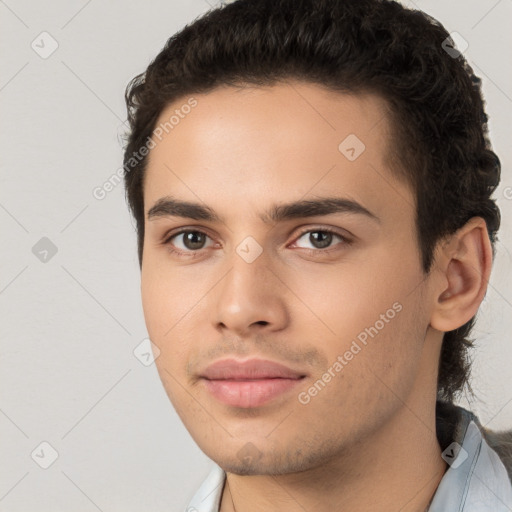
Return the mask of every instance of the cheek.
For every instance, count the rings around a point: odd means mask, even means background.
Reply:
[[[181,269],[172,269],[168,266],[163,265],[158,261],[153,262],[149,256],[143,265],[141,276],[141,296],[144,315],[148,332],[157,338],[172,337],[176,329],[183,320],[187,321],[201,297],[199,288],[191,283],[186,276],[186,272]]]
[[[424,327],[421,313],[424,307],[419,296],[423,277],[413,251],[405,258],[405,248],[399,245],[394,249],[388,245],[374,251],[345,259],[341,265],[320,268],[312,274],[305,272],[289,276],[289,286],[300,299],[295,307],[301,331],[310,339],[317,339],[328,358],[330,365],[346,353],[351,368],[349,382],[372,382],[377,378],[371,372],[384,376],[389,375],[392,381],[403,372],[410,373],[409,365],[419,358]],[[336,381],[341,384],[342,378]]]
[[[351,338],[380,319],[381,313],[394,319],[396,311],[404,301],[408,300],[407,296],[421,280],[416,268],[394,254],[390,254],[390,247],[370,253],[360,252],[346,258],[337,265],[323,265],[302,267],[299,271],[282,275],[283,280],[294,293],[290,300],[289,305],[305,328],[334,338],[343,339]]]
[[[150,339],[158,348],[160,352],[155,362],[163,381],[173,386],[173,380],[169,374],[176,375],[178,367],[182,366],[186,351],[187,338],[182,331],[184,323],[179,321],[186,313],[182,294],[176,292],[176,287],[172,281],[162,277],[162,272],[149,265],[143,269],[141,279],[141,293],[142,305],[146,327]]]
[[[141,293],[142,305],[146,326],[151,339],[156,339],[161,337],[165,333],[164,326],[164,321],[167,317],[166,312],[170,309],[169,296],[165,291],[165,287],[156,278],[156,272],[147,265],[143,269],[141,277]]]

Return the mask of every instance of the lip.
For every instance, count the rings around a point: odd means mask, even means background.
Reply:
[[[210,394],[226,405],[243,408],[251,408],[258,407],[272,400],[295,387],[307,376],[304,372],[298,371],[276,362],[262,359],[252,359],[244,361],[233,359],[225,359],[216,362],[206,368],[200,376]]]
[[[304,373],[290,368],[282,364],[273,361],[255,358],[243,361],[230,358],[217,361],[206,368],[199,376],[211,380],[240,380],[263,379],[274,378],[297,379],[307,375]]]

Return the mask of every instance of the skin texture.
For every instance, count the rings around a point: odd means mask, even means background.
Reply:
[[[166,392],[189,433],[204,453],[228,472],[221,503],[221,512],[370,510],[411,512],[425,510],[447,467],[435,435],[435,406],[438,362],[443,332],[465,324],[476,312],[484,296],[491,267],[491,249],[484,221],[476,217],[437,248],[434,269],[427,277],[422,272],[414,222],[415,198],[407,185],[392,176],[386,156],[392,141],[384,101],[376,95],[350,95],[330,92],[314,84],[291,81],[264,88],[220,87],[207,94],[193,95],[198,104],[150,152],[144,188],[145,213],[159,199],[167,195],[208,206],[222,217],[223,223],[174,217],[146,218],[141,288],[144,313],[150,339],[161,351],[155,362]],[[237,358],[259,357],[273,360],[308,374],[300,385],[259,407],[246,408],[223,405],[208,393],[198,373],[211,363],[230,355]],[[258,215],[274,204],[328,196],[346,197],[358,202],[381,219],[377,222],[361,214],[339,213],[264,224]],[[306,405],[298,400],[299,392],[308,390],[351,346],[353,341],[398,302],[401,308],[336,374]],[[351,162],[337,147],[351,133],[365,144],[365,150]],[[263,252],[249,264],[235,249],[249,236],[256,240]],[[203,244],[189,245],[181,234],[164,243],[181,226],[206,233]],[[325,250],[310,234],[330,228],[352,241],[349,245],[335,235]],[[159,120],[166,121],[175,109],[186,103],[187,97],[166,107]],[[168,251],[173,246],[185,254],[181,257]],[[242,456],[252,449],[252,461]]]

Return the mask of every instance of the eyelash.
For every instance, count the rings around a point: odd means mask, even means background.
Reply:
[[[180,234],[192,232],[193,233],[200,233],[208,237],[208,234],[198,229],[182,228],[177,231],[172,233],[168,236],[165,236],[162,244],[165,245],[170,253],[175,254],[181,257],[190,258],[198,257],[203,249],[184,251],[176,249],[171,245],[171,240]],[[301,238],[304,234],[314,232],[330,233],[339,237],[344,245],[350,245],[352,241],[335,230],[328,228],[309,228],[299,233],[295,240],[296,241]],[[317,256],[320,254],[330,253],[337,250],[335,246],[325,249],[315,249],[299,248],[303,251],[312,256]]]

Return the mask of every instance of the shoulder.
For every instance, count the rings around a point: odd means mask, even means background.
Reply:
[[[479,425],[483,437],[489,446],[497,453],[506,469],[510,480],[512,483],[512,430],[494,431]]]

